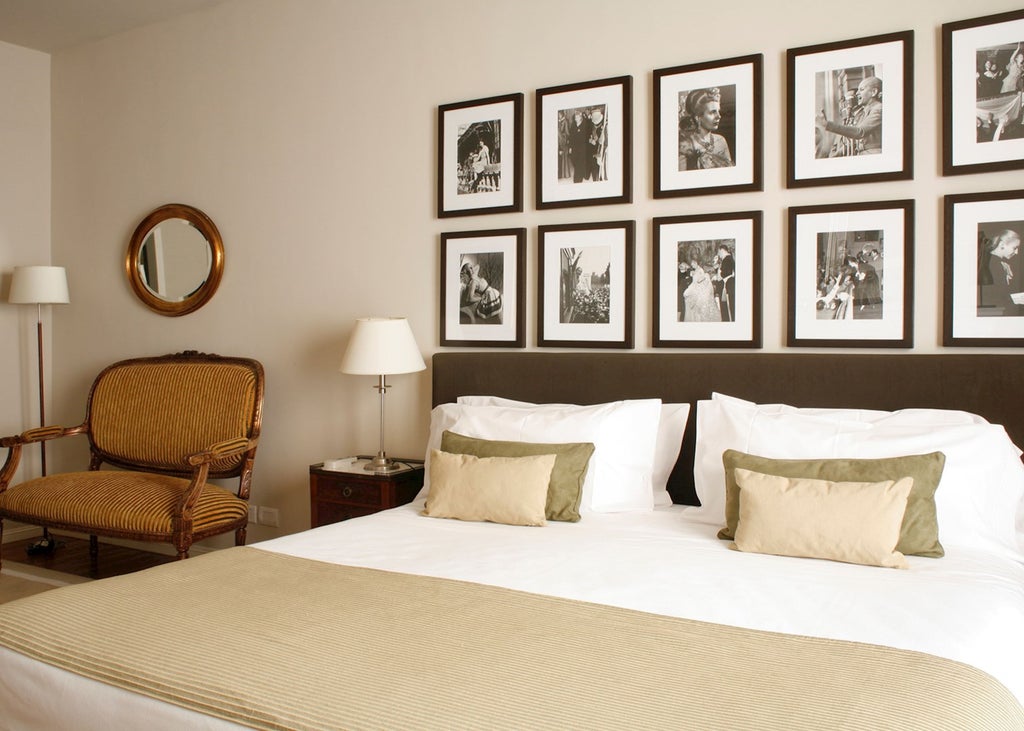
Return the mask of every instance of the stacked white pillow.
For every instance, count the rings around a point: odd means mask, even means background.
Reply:
[[[584,484],[580,511],[609,512],[649,510],[653,508],[652,474],[661,408],[659,399],[618,401],[591,406],[559,405],[519,406],[460,404],[442,404],[432,411],[430,434],[428,438],[427,455],[439,446],[441,435],[446,429],[474,438],[542,443],[591,442],[595,447]],[[429,481],[425,481],[423,495],[429,490]]]
[[[659,419],[652,474],[652,483],[654,506],[672,505],[672,500],[667,489],[667,484],[672,471],[678,459],[690,409],[690,403],[662,403]],[[524,408],[554,408],[579,407],[572,404],[538,404],[520,401],[494,396],[460,396],[457,400],[460,405],[517,407]]]
[[[701,521],[724,525],[725,484],[722,451],[731,448],[765,457],[805,459],[846,458],[880,458],[940,451],[946,455],[945,467],[935,498],[942,544],[1018,550],[1015,519],[1024,491],[1024,467],[1020,460],[1021,452],[1010,440],[1004,429],[968,412],[930,409],[912,409],[890,412],[837,409],[799,409],[781,404],[762,406],[716,393],[711,400],[697,403],[697,438],[694,473],[695,487],[702,506],[687,512]]]

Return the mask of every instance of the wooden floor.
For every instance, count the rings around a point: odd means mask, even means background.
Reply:
[[[57,541],[57,546],[52,554],[29,556],[25,549],[37,541],[39,537],[2,544],[2,561],[29,565],[72,575],[95,579],[125,574],[177,560],[173,557],[100,542],[98,556],[94,559],[89,556],[89,540],[53,534]]]

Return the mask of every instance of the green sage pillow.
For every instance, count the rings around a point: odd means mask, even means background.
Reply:
[[[574,443],[552,444],[480,439],[445,430],[442,435],[440,449],[445,452],[483,457],[516,457],[554,454],[556,459],[548,487],[545,511],[547,520],[569,522],[577,522],[580,518],[579,508],[583,486],[590,459],[595,449],[593,443]]]
[[[888,480],[897,481],[906,476],[914,479],[903,518],[897,550],[904,554],[931,557],[942,557],[945,551],[939,541],[936,510],[934,496],[944,468],[945,456],[942,452],[875,459],[774,459],[747,454],[736,450],[726,450],[723,454],[726,482],[726,526],[717,534],[720,539],[734,540],[740,513],[740,490],[733,471],[738,468],[780,477],[817,479],[835,482],[879,482]]]

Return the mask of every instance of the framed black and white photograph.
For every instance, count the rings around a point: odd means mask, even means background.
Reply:
[[[912,200],[795,207],[789,208],[788,346],[912,348],[913,258],[914,205]]]
[[[853,40],[787,50],[787,127],[788,139],[787,186],[793,187],[912,179],[913,172],[913,31],[906,31]]]
[[[522,211],[523,117],[523,93],[442,105],[438,109],[438,151],[437,212],[439,217],[445,217]]]
[[[525,346],[525,249],[526,231],[523,227],[497,230],[442,233],[440,261],[440,346],[477,346],[518,348]]]
[[[538,284],[538,347],[632,348],[634,344],[634,293],[635,221],[615,221],[589,224],[548,225],[539,227]]]
[[[1024,347],[1024,254],[1021,250],[1021,238],[1024,233],[1024,189],[991,193],[977,193],[946,196],[944,200],[944,253],[943,346]]]
[[[694,347],[760,348],[762,335],[761,302],[761,270],[762,214],[759,210],[727,214],[662,217],[653,219],[653,346],[671,348]]]
[[[536,205],[538,209],[632,202],[632,76],[614,78],[539,89],[536,93]]]
[[[654,70],[654,198],[762,190],[763,56],[759,54],[749,56]]]
[[[1010,12],[951,23],[942,25],[943,121],[943,175],[999,171],[1024,168],[1024,116],[1021,111],[1024,94],[1024,9]]]

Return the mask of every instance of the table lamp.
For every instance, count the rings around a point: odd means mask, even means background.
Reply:
[[[396,472],[401,467],[386,456],[384,449],[385,417],[385,394],[390,385],[386,383],[386,375],[410,373],[424,370],[426,366],[406,318],[392,317],[372,317],[357,319],[339,370],[344,373],[354,375],[376,375],[379,383],[374,387],[379,391],[380,414],[379,437],[379,449],[377,455],[365,466],[365,470],[380,473]]]

